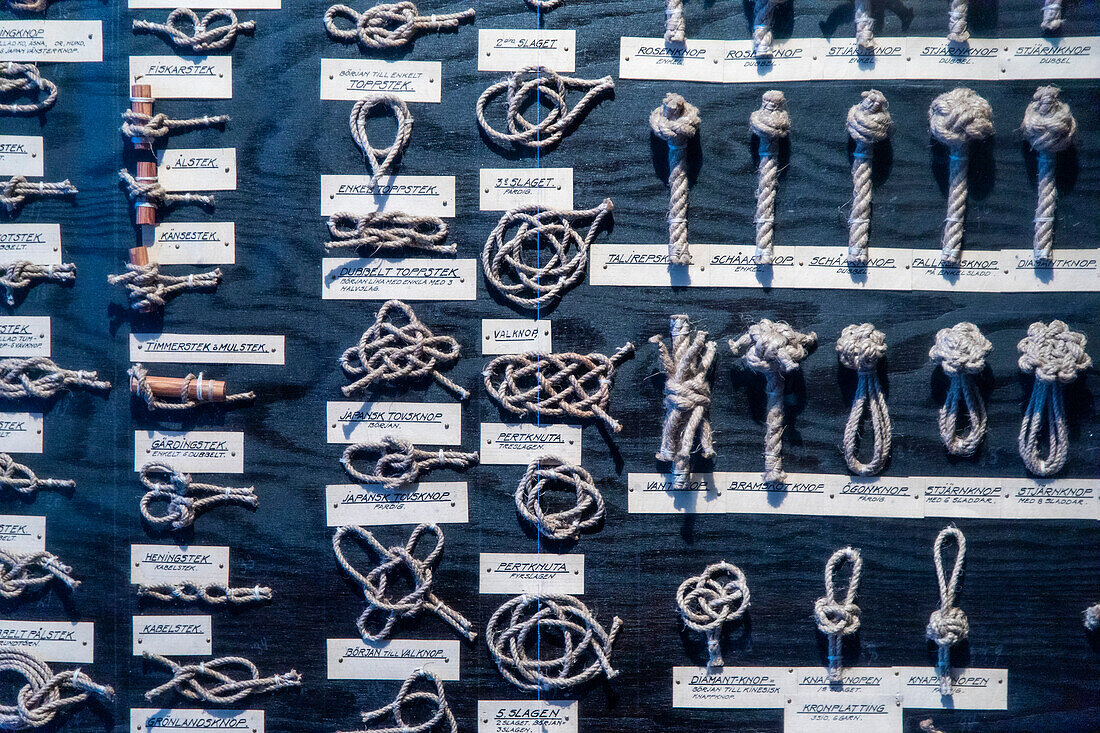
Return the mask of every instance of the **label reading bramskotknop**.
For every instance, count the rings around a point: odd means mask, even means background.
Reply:
[[[42,177],[44,173],[44,139],[40,136],[30,136],[0,135],[0,175],[9,176]]]
[[[381,180],[376,184],[372,184],[370,175],[321,175],[320,215],[325,218],[339,211],[363,215],[378,212],[390,212],[395,211],[414,216],[430,216],[448,218],[455,216],[455,176],[430,176],[396,175]]]
[[[456,640],[389,640],[377,642],[367,642],[357,639],[327,639],[327,672],[330,679],[405,680],[411,673],[419,669],[430,671],[444,681],[454,681],[459,679],[460,659],[460,642]]]
[[[759,472],[724,473],[713,474],[713,480],[724,496],[723,511],[735,513],[817,515],[824,514],[830,483],[825,476],[810,474],[787,474],[786,480],[765,482]]]
[[[170,656],[203,656],[212,654],[212,617],[208,615],[134,615],[133,620],[133,634],[132,655],[139,656],[146,652]]]
[[[461,441],[461,403],[445,403],[363,402],[332,401],[327,403],[327,438],[329,443],[339,443],[376,442],[387,436],[405,439],[415,444],[443,446],[459,445]]]
[[[543,66],[559,72],[575,72],[576,30],[506,29],[481,29],[478,33],[478,71],[518,71],[533,66]]]
[[[480,463],[495,465],[527,465],[534,459],[544,456],[553,456],[569,464],[580,466],[582,462],[582,429],[578,426],[555,424],[538,425],[530,423],[509,424],[501,423],[481,423]]]
[[[667,46],[662,39],[622,36],[620,41],[619,76],[624,79],[644,79],[674,81],[694,81],[717,82],[723,81],[724,70],[722,62],[727,42],[689,39],[683,45]]]
[[[423,482],[395,489],[388,489],[376,484],[363,485],[355,484],[333,485],[326,486],[326,503],[327,525],[333,527],[352,525],[382,525],[418,524],[423,522],[442,523],[467,523],[469,514],[468,489],[466,482]]]
[[[903,719],[900,697],[893,695],[873,695],[857,699],[830,699],[795,697],[784,708],[784,730],[802,733],[902,733]]]
[[[255,335],[247,334],[229,335],[183,334],[160,333],[156,334],[130,334],[130,358],[131,362],[156,363],[250,364],[281,365],[285,364],[285,337],[281,335]]]
[[[773,708],[778,709],[784,706],[782,683],[787,677],[789,668],[769,667],[717,667],[712,670],[702,667],[673,667],[673,708],[756,709]]]
[[[0,358],[15,357],[51,356],[51,321],[49,316],[0,316]]]
[[[155,227],[152,241],[149,245],[149,260],[161,264],[183,264],[204,265],[233,264],[235,260],[235,222],[163,222]]]
[[[180,471],[202,473],[243,473],[244,432],[202,431],[135,431],[135,471],[139,471],[147,463],[157,461],[166,463]]]
[[[552,322],[548,320],[516,319],[482,319],[482,355],[517,354],[531,352],[552,352]]]
[[[0,548],[7,552],[24,554],[45,550],[46,520],[45,516],[0,515]]]
[[[578,711],[578,701],[529,700],[478,700],[478,733],[579,733]]]
[[[232,56],[130,56],[130,83],[150,84],[153,98],[180,98],[189,99],[212,98],[232,98]]]
[[[62,264],[60,224],[37,223],[19,224],[0,224],[0,257],[2,261],[25,260],[38,264]]]
[[[90,622],[66,622],[0,620],[0,646],[24,651],[45,662],[86,663],[94,663],[94,624]]]
[[[955,477],[915,476],[909,478],[910,485],[923,493],[924,516],[934,517],[1000,518],[1004,515],[1006,498],[1008,491],[1008,479],[988,478],[963,478]]]
[[[227,585],[229,580],[229,547],[223,546],[147,545],[136,544],[131,546],[131,583],[141,585],[174,584],[184,582],[199,584],[210,584]]]
[[[0,452],[13,453],[43,453],[44,421],[42,413],[19,412],[0,412]]]
[[[504,211],[523,206],[536,206],[547,208],[573,209],[573,168],[510,169],[484,168],[480,170],[479,198],[481,211]]]
[[[672,475],[667,474],[645,473],[628,473],[628,513],[721,513],[727,510],[722,490],[715,485],[713,476],[706,474],[692,474],[683,486],[677,486]]]
[[[101,62],[103,58],[103,43],[102,20],[9,20],[0,22],[0,62]]]
[[[477,259],[442,259],[322,258],[322,299],[343,300],[382,300],[389,299],[446,301],[451,300],[475,300],[477,284]]]
[[[480,553],[480,594],[558,593],[579,594],[584,593],[584,554],[557,555],[549,553],[528,554],[520,553]]]
[[[1005,479],[1006,492],[1003,517],[1018,519],[1100,519],[1100,479],[1048,479],[1026,478],[1024,479]]]
[[[238,731],[245,733],[264,733],[264,710],[167,709],[163,708],[137,708],[130,711],[130,733],[178,733],[182,731],[208,731],[215,730]]]
[[[357,101],[369,94],[391,94],[407,102],[420,102],[437,103],[441,101],[442,62],[368,60],[364,59],[335,59],[321,58],[320,98],[324,100]]]
[[[183,191],[213,191],[236,190],[237,184],[236,177],[237,169],[235,148],[196,148],[194,149],[168,149],[161,151],[158,157],[158,181],[168,192]]]
[[[1008,669],[951,668],[952,687],[950,695],[941,695],[940,678],[936,669],[931,667],[895,667],[894,671],[899,677],[905,708],[929,709],[986,710],[1007,710]]]

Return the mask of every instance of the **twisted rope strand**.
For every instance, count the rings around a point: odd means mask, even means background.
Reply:
[[[193,481],[189,474],[181,472],[163,462],[149,462],[140,469],[140,480],[147,490],[140,502],[140,510],[143,517],[152,527],[177,530],[192,526],[198,514],[220,504],[240,504],[254,509],[259,505],[253,487],[240,488],[220,486]],[[163,514],[155,514],[150,510],[153,502],[168,502]]]
[[[1057,198],[1055,171],[1057,154],[1069,148],[1074,142],[1077,129],[1077,123],[1069,107],[1059,99],[1060,90],[1052,85],[1037,88],[1025,111],[1022,128],[1025,137],[1037,155],[1038,197],[1034,225],[1033,256],[1038,261],[1050,261],[1052,257],[1054,220]]]
[[[716,353],[716,343],[707,339],[707,331],[698,331],[693,334],[688,315],[679,314],[670,317],[671,352],[659,334],[651,337],[650,342],[657,345],[660,360],[666,375],[664,390],[665,419],[657,460],[673,463],[674,487],[680,490],[688,484],[691,471],[691,455],[696,446],[706,459],[716,455],[709,415],[711,400],[711,372]]]
[[[332,239],[325,244],[326,249],[351,248],[370,250],[370,254],[397,252],[406,249],[446,254],[457,254],[457,243],[446,244],[448,229],[443,219],[430,216],[412,216],[397,212],[377,212],[359,215],[346,212],[337,212],[330,216],[328,226]]]
[[[1063,18],[1061,0],[1043,0],[1042,18],[1041,27],[1043,31],[1054,33],[1061,29]]]
[[[688,578],[679,586],[676,596],[677,603],[683,622],[687,628],[706,635],[708,654],[707,671],[724,666],[720,643],[723,627],[727,623],[733,622],[741,618],[750,605],[750,595],[746,577],[739,567],[725,561],[708,565],[701,575]]]
[[[969,631],[968,619],[963,611],[954,605],[957,588],[963,570],[966,550],[966,541],[962,532],[954,526],[949,526],[941,530],[935,541],[933,554],[939,587],[940,607],[932,612],[926,631],[927,638],[938,645],[937,671],[940,678],[940,695],[952,695],[952,680],[950,672],[950,655],[951,647],[968,637]],[[957,545],[957,553],[949,581],[945,575],[942,555],[944,546],[949,538],[954,538]]]
[[[854,264],[866,264],[868,260],[868,248],[872,198],[873,151],[875,145],[888,139],[893,125],[887,101],[880,91],[873,89],[863,92],[861,102],[851,107],[847,116],[847,133],[856,142],[852,160],[853,196],[849,221],[849,237],[848,262]]]
[[[666,0],[666,27],[664,35],[664,40],[667,45],[684,45],[686,38],[686,26],[684,17],[682,0]]]
[[[395,698],[392,702],[378,709],[361,713],[362,723],[371,724],[392,715],[395,725],[388,727],[376,727],[348,733],[428,733],[443,724],[450,733],[458,733],[458,725],[446,699],[442,682],[436,675],[426,669],[417,669],[405,680]],[[427,716],[417,723],[408,722],[409,713],[405,711],[406,706],[428,711]],[[435,689],[412,690],[414,686],[421,682]]]
[[[79,705],[92,697],[113,700],[114,692],[110,686],[97,684],[79,669],[62,671],[54,674],[48,665],[31,654],[14,648],[1,648],[0,653],[0,672],[12,672],[25,678],[27,683],[18,690],[15,705],[0,704],[0,730],[18,730],[43,727],[52,722],[57,714]]]
[[[81,583],[71,576],[72,569],[66,565],[56,556],[44,550],[28,553],[17,553],[0,549],[0,597],[9,600],[20,598],[24,593],[41,589],[56,579],[64,584],[71,590],[75,590]]]
[[[968,0],[949,0],[949,17],[948,40],[953,43],[958,43],[962,44],[968,42],[970,35],[968,29],[967,20]]]
[[[878,362],[885,355],[886,345],[884,334],[869,323],[850,325],[844,328],[836,346],[840,361],[843,366],[858,372],[858,380],[852,406],[845,428],[843,441],[846,464],[853,473],[864,476],[877,474],[883,469],[890,454],[892,442],[892,427],[883,391],[877,373]],[[858,447],[860,427],[865,410],[869,414],[872,424],[873,442],[871,459],[865,464],[858,459]]]
[[[161,310],[166,306],[168,300],[181,293],[216,289],[221,281],[222,273],[219,267],[204,273],[196,273],[185,276],[173,276],[161,274],[157,263],[152,263],[145,265],[127,264],[125,273],[108,276],[108,283],[112,285],[121,285],[127,289],[131,308],[138,311]]]
[[[692,139],[696,137],[701,123],[698,108],[688,102],[678,94],[669,92],[665,95],[662,105],[652,111],[649,120],[653,134],[667,142],[669,149],[669,178],[670,200],[668,217],[669,233],[669,257],[671,265],[691,265],[687,233],[687,205],[688,183],[686,150]]]
[[[759,160],[758,183],[756,193],[757,204],[755,217],[756,233],[756,251],[753,259],[759,264],[768,265],[774,262],[774,227],[775,205],[779,168],[778,164],[779,140],[789,137],[791,123],[784,94],[776,89],[763,93],[761,107],[750,115],[750,129],[759,139]]]
[[[175,133],[183,132],[225,125],[231,118],[227,115],[204,116],[195,118],[179,119],[171,119],[163,113],[152,115],[138,112],[128,109],[121,113],[122,120],[121,131],[126,138],[161,139]]]
[[[161,37],[168,43],[178,50],[186,50],[198,55],[205,55],[211,51],[226,49],[233,45],[239,34],[253,35],[256,25],[252,20],[239,22],[236,15],[231,9],[219,8],[211,10],[201,18],[190,8],[177,8],[172,10],[163,24],[142,20],[133,20],[132,29],[135,34],[153,34]],[[226,21],[223,25],[214,26],[217,21]]]
[[[348,445],[340,461],[347,474],[364,484],[378,484],[389,491],[414,484],[424,475],[438,468],[450,468],[456,470],[464,470],[479,463],[479,454],[440,449],[434,452],[418,449],[409,442],[392,436],[384,436],[381,441]],[[357,469],[352,463],[360,453],[379,454],[372,473],[366,473]]]
[[[168,192],[156,179],[137,179],[126,170],[119,170],[120,179],[126,186],[127,195],[130,201],[135,204],[151,204],[157,207],[162,207],[193,203],[205,207],[209,208],[214,206],[214,199],[212,195],[199,194],[191,192],[179,193]]]
[[[258,585],[250,588],[233,588],[219,584],[207,584],[199,585],[188,581],[174,584],[138,585],[137,596],[165,603],[201,603],[214,606],[235,605],[264,602],[271,600],[273,594],[271,588]]]
[[[876,48],[873,33],[875,20],[871,14],[871,5],[869,0],[854,0],[854,13],[855,35],[858,48],[865,51],[872,51]]]
[[[18,175],[11,177],[7,182],[0,182],[0,203],[8,213],[13,215],[19,211],[29,198],[42,198],[49,197],[58,198],[71,196],[78,193],[78,189],[67,179],[60,182],[48,182],[44,181],[30,182],[23,176]]]
[[[362,47],[372,49],[393,49],[403,47],[425,33],[456,30],[460,24],[473,21],[476,11],[472,8],[460,12],[440,15],[420,16],[415,3],[408,0],[395,3],[383,3],[375,5],[360,13],[345,5],[339,4],[331,6],[324,15],[324,24],[330,38],[342,43],[359,43]],[[348,20],[353,24],[353,28],[341,28],[336,23],[337,19]]]
[[[370,187],[375,187],[381,179],[390,175],[397,159],[402,156],[408,145],[411,138],[414,120],[405,101],[392,94],[367,94],[353,106],[349,122],[353,139],[361,151],[372,172]],[[385,148],[376,148],[371,145],[367,133],[367,122],[372,111],[379,106],[392,113],[398,126],[394,142]]]
[[[517,510],[523,520],[534,526],[542,536],[555,540],[578,540],[582,531],[596,531],[604,521],[605,509],[603,497],[595,485],[591,474],[580,466],[569,464],[554,456],[542,455],[531,461],[517,487],[514,496]],[[542,505],[542,495],[554,489],[565,490],[574,489],[576,500],[574,506],[555,512],[548,512]]]
[[[145,402],[148,409],[153,410],[160,409],[178,411],[188,410],[209,402],[191,399],[189,392],[192,383],[203,384],[203,372],[196,376],[190,372],[183,378],[178,401],[172,402],[162,400],[156,396],[148,383],[148,371],[141,363],[134,363],[126,373],[136,382],[138,393]],[[242,393],[230,394],[225,396],[224,403],[231,404],[241,402],[251,401],[255,399],[255,393],[250,391]]]
[[[992,349],[992,345],[973,323],[962,322],[952,327],[939,330],[929,356],[933,363],[941,365],[950,382],[943,405],[939,413],[939,430],[942,442],[951,455],[963,457],[974,455],[985,436],[987,425],[987,414],[985,404],[975,379],[985,368],[986,357]],[[965,405],[969,426],[964,434],[956,434],[957,417],[960,410]]]
[[[549,11],[557,8],[564,4],[564,0],[525,0],[526,4],[533,8],[543,11]]]
[[[4,272],[0,276],[0,285],[6,290],[6,302],[13,307],[16,303],[16,294],[30,288],[40,282],[52,282],[63,284],[75,282],[76,270],[74,263],[67,263],[44,265],[38,264],[25,260],[18,260],[4,266]]]
[[[31,495],[40,489],[55,489],[70,490],[76,487],[76,482],[72,480],[47,478],[41,479],[28,467],[17,462],[8,453],[0,453],[0,487],[8,488],[24,495]]]
[[[0,64],[0,97],[7,97],[19,95],[37,95],[44,92],[45,97],[29,103],[0,103],[0,115],[15,116],[28,116],[42,113],[52,108],[58,97],[58,87],[51,80],[42,77],[36,65],[8,61]]]
[[[825,595],[815,602],[814,613],[818,629],[828,637],[828,679],[832,682],[840,681],[842,677],[843,662],[842,655],[842,637],[855,633],[859,629],[861,622],[861,609],[854,603],[862,573],[862,561],[859,550],[850,547],[846,547],[833,553],[827,563],[825,571]],[[851,576],[843,602],[838,602],[835,597],[834,574],[844,561],[851,563]]]
[[[772,57],[774,40],[772,27],[775,7],[789,0],[755,0],[754,7],[753,34],[753,46],[754,54],[760,58],[767,58]]]
[[[111,383],[99,380],[95,371],[79,371],[64,369],[46,357],[33,357],[29,358],[11,358],[0,361],[0,399],[19,399],[30,397],[46,400],[53,398],[62,391],[70,391],[77,388],[88,390],[110,390]]]
[[[163,693],[174,690],[180,695],[192,700],[220,704],[234,703],[250,695],[267,693],[286,688],[301,686],[301,677],[296,671],[260,678],[258,668],[250,661],[242,657],[223,657],[195,664],[181,665],[170,659],[147,651],[144,655],[144,659],[162,664],[171,672],[172,678],[163,684],[153,688],[145,693],[145,698],[150,701]],[[221,669],[242,668],[250,675],[246,678],[236,679]],[[204,678],[212,681],[206,686],[201,682]]]

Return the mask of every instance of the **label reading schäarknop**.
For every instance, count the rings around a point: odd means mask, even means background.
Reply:
[[[5,515],[0,515],[0,548],[7,552],[23,554],[43,551],[45,548],[46,520],[45,516]]]
[[[102,20],[6,20],[0,22],[0,62],[101,62],[103,58],[103,41]]]
[[[237,169],[235,148],[196,148],[192,149],[168,149],[161,151],[158,157],[158,182],[168,192],[186,191],[215,191],[236,190],[237,184],[236,175]]]
[[[155,226],[152,241],[149,245],[149,260],[161,264],[185,264],[202,265],[233,264],[235,260],[235,222],[164,222]]]
[[[66,622],[0,620],[0,646],[24,651],[44,662],[87,663],[94,663],[94,624],[90,622]]]
[[[548,553],[529,554],[521,553],[480,553],[480,594],[561,593],[570,594],[584,594],[584,554],[557,555]]]
[[[869,248],[867,263],[851,264],[847,259],[847,245],[830,247],[816,246],[803,246],[795,248],[795,258],[798,264],[791,277],[795,286],[816,289],[848,289],[905,291],[911,289],[911,273],[908,266],[912,251],[906,248]]]
[[[38,264],[62,264],[60,224],[36,223],[0,224],[0,261],[26,260]]]
[[[704,667],[673,667],[673,708],[751,709],[780,708],[784,707],[784,697],[781,685],[788,675],[788,668],[776,667],[717,667],[711,670]]]
[[[372,185],[370,175],[321,175],[320,216],[325,217],[340,212],[364,215],[372,213],[396,211],[413,216],[428,216],[448,218],[455,216],[455,176],[429,176],[399,175],[387,177]]]
[[[576,30],[517,29],[481,29],[478,33],[478,71],[519,71],[532,66],[543,66],[558,72],[575,72]]]
[[[0,316],[0,358],[16,357],[51,356],[51,321],[49,316]]]
[[[214,730],[237,731],[244,733],[264,733],[264,710],[167,709],[163,708],[131,708],[130,723],[130,733],[179,733],[183,731],[202,731],[206,732]]]
[[[0,135],[0,175],[9,176],[42,177],[44,173],[44,139],[40,136],[30,136]]]
[[[481,423],[480,463],[495,465],[527,465],[533,460],[542,456],[553,456],[567,463],[579,466],[582,462],[582,429],[577,426],[557,424],[538,425],[530,423],[509,424],[501,423]]]
[[[468,523],[468,488],[466,482],[423,482],[390,490],[377,484],[347,484],[326,486],[326,503],[327,525],[333,527],[352,525],[382,525],[418,524],[423,522],[442,523]]]
[[[984,710],[1007,710],[1007,683],[1008,671],[1004,669],[952,668],[949,673],[952,679],[951,694],[941,695],[940,677],[936,669],[931,667],[897,667],[893,669],[899,678],[905,708],[928,709]]]
[[[479,205],[480,211],[505,211],[522,206],[536,206],[547,208],[573,209],[573,168],[512,169],[482,168],[480,172]]]
[[[405,439],[415,444],[443,446],[459,445],[461,441],[461,403],[436,403],[372,402],[359,401],[355,402],[333,401],[327,403],[327,438],[329,443],[339,443],[376,442],[387,436]]]
[[[579,733],[578,711],[578,701],[530,700],[478,700],[478,733]]]
[[[139,656],[146,652],[169,656],[204,656],[212,654],[212,617],[208,615],[134,615],[133,620],[133,635],[132,652],[134,656]]]
[[[391,94],[407,102],[420,102],[437,103],[441,102],[441,86],[442,64],[438,62],[410,61],[392,61],[357,59],[335,59],[321,58],[320,96],[321,100],[358,101],[368,94]]]
[[[130,334],[130,358],[131,362],[156,363],[251,364],[283,365],[285,361],[285,337],[281,335],[221,335],[160,333],[156,334]]]
[[[0,452],[13,453],[43,453],[44,421],[42,413],[21,412],[17,413],[0,412]]]
[[[244,432],[206,431],[135,431],[135,455],[134,470],[139,471],[148,462],[165,462],[181,472],[243,474]]]
[[[232,56],[175,56],[130,56],[130,84],[150,84],[153,98],[177,98],[190,99],[213,98],[232,98]]]
[[[520,354],[530,352],[552,352],[552,322],[548,320],[518,319],[482,319],[482,355]]]
[[[154,585],[184,583],[228,585],[229,577],[229,548],[225,546],[154,545],[131,544],[131,584]]]
[[[327,639],[327,670],[329,679],[404,680],[416,670],[423,669],[431,672],[444,681],[454,681],[459,679],[461,643],[456,640],[401,640],[393,639],[376,642],[366,642],[360,638],[352,639]]]
[[[446,301],[451,300],[475,300],[477,284],[477,259],[442,259],[322,258],[322,299],[339,300],[383,300],[390,299]]]

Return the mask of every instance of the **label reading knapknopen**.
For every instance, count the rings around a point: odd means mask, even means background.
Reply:
[[[285,361],[285,337],[281,335],[253,335],[247,334],[229,335],[182,334],[159,333],[155,334],[130,334],[130,358],[131,362],[156,363],[250,364],[283,365]]]
[[[911,709],[1001,710],[1007,710],[1007,685],[1008,669],[951,668],[952,687],[949,695],[941,695],[939,674],[934,667],[895,667],[894,671],[899,677],[904,706]]]
[[[66,622],[0,620],[0,647],[12,648],[27,652],[42,661],[86,664],[94,662],[94,624],[90,622]]]
[[[816,700],[860,700],[868,697],[887,696],[894,698],[899,694],[899,681],[891,668],[844,668],[841,672],[841,681],[837,683],[829,682],[827,670],[820,667],[793,667],[784,686],[784,694],[789,698],[796,698]]]
[[[51,321],[49,316],[0,316],[0,358],[16,357],[51,356]]]
[[[831,247],[803,246],[795,248],[794,256],[798,265],[793,276],[796,286],[807,288],[905,291],[911,289],[911,272],[908,266],[911,253],[910,249],[869,247],[867,263],[852,264],[848,262],[846,244]]]
[[[819,78],[827,80],[859,80],[902,79],[906,78],[906,38],[875,37],[875,48],[869,50],[861,49],[854,40],[817,40],[812,56]]]
[[[1094,79],[1100,76],[1100,37],[1055,37],[1045,38],[1033,37],[1016,39],[1000,39],[1004,58],[1005,76],[1012,79]]]
[[[529,700],[478,700],[478,733],[579,733],[578,711],[578,701]]]
[[[0,224],[0,261],[7,262],[18,260],[25,260],[38,264],[62,264],[60,224],[30,223],[28,224]]]
[[[710,284],[710,274],[699,265],[709,260],[710,245],[691,245],[690,250],[694,264],[687,266],[675,266],[670,263],[667,244],[601,244],[593,244],[590,250],[589,281],[592,286],[705,286]]]
[[[1100,290],[1100,251],[1093,249],[1055,249],[1051,260],[1037,260],[1031,251],[1014,253],[1014,266],[1010,289],[1016,292],[1095,292]]]
[[[673,667],[673,708],[753,709],[782,708],[785,704],[781,685],[788,675],[788,668],[774,667],[718,667],[712,670],[702,667]]]
[[[553,456],[567,463],[580,466],[582,462],[582,429],[577,426],[557,424],[538,425],[530,423],[507,424],[501,423],[481,423],[480,459],[482,464],[501,465],[526,465],[536,458],[543,456]]]
[[[571,73],[575,71],[576,30],[508,29],[481,29],[478,33],[478,71],[518,71],[531,66],[543,66],[559,72]]]
[[[45,550],[46,520],[45,516],[0,515],[0,548],[7,552],[25,554]]]
[[[482,168],[480,172],[480,211],[504,211],[523,206],[537,206],[544,208],[573,209],[573,168],[514,169]]]
[[[529,554],[515,553],[480,553],[480,582],[479,592],[483,594],[503,594],[514,595],[528,593],[549,593],[584,594],[584,554],[557,555],[548,553]]]
[[[376,442],[387,436],[404,439],[419,445],[451,446],[461,444],[461,403],[447,403],[363,402],[332,401],[327,403],[327,438],[329,443],[343,444],[362,442]]]
[[[674,81],[693,81],[722,82],[724,71],[722,61],[726,45],[725,41],[704,41],[690,38],[681,46],[667,46],[661,38],[624,37],[620,39],[619,76],[624,79],[644,79]]]
[[[1009,254],[997,251],[963,251],[958,264],[944,264],[938,250],[911,250],[910,268],[912,289],[920,291],[999,292],[1011,289],[1010,280],[1014,262]]]
[[[167,463],[179,471],[202,473],[243,473],[244,432],[204,431],[135,431],[135,471],[140,471],[145,464],[154,461]]]
[[[131,544],[131,583],[141,585],[174,584],[184,582],[199,584],[227,585],[229,580],[229,548],[224,546],[147,545]]]
[[[130,56],[130,84],[150,84],[153,98],[177,98],[190,99],[213,98],[233,98],[232,56],[171,56]]]
[[[229,710],[138,708],[130,711],[130,733],[178,733],[182,731],[210,731],[214,730],[237,731],[244,733],[264,733],[264,710]]]
[[[235,260],[235,224],[231,222],[182,222],[180,223],[160,223],[155,228],[152,242],[149,246],[149,260],[160,264],[187,264],[202,265],[233,264]]]
[[[820,64],[813,58],[817,39],[793,38],[774,42],[771,56],[758,57],[753,50],[752,41],[730,41],[724,45],[721,81],[728,83],[769,83],[813,79],[819,72]]]
[[[788,474],[784,482],[773,481],[765,482],[760,473],[741,473],[723,472],[713,474],[716,485],[724,496],[723,511],[738,513],[816,515],[825,514],[827,484],[826,477],[812,474]]]
[[[339,212],[364,215],[370,213],[395,211],[414,216],[428,216],[448,218],[455,216],[455,176],[428,176],[400,175],[387,177],[372,186],[370,175],[321,175],[320,215],[324,218]]]
[[[893,518],[923,518],[924,514],[921,500],[921,493],[907,477],[898,478],[885,476],[862,477],[843,475],[823,475],[826,485],[825,502],[823,512],[830,515]]]
[[[903,729],[903,717],[900,697],[892,695],[873,695],[847,700],[795,697],[784,708],[784,730],[802,733],[901,733]]]
[[[102,21],[96,20],[9,20],[0,22],[0,62],[101,62],[103,58],[103,42]]]
[[[351,639],[327,639],[327,670],[329,679],[404,680],[412,673],[420,668],[429,671],[444,681],[455,681],[459,679],[461,642],[454,640],[389,640],[377,642],[364,642],[361,638]]]
[[[1001,40],[972,38],[966,43],[953,43],[942,37],[907,38],[907,78],[912,79],[963,80],[996,80],[1006,78],[999,49],[1003,44]]]
[[[1007,489],[1003,517],[1019,519],[1074,519],[1095,520],[1100,519],[1100,479],[1048,479],[1026,478],[1022,479],[1005,479],[1004,484]]]
[[[208,615],[134,615],[133,620],[133,632],[132,655],[139,656],[146,652],[169,656],[204,656],[212,654],[212,618]]]
[[[369,94],[391,94],[407,102],[420,102],[437,103],[441,101],[441,85],[442,66],[441,62],[367,60],[363,59],[333,59],[321,58],[320,98],[324,100],[357,101]]]
[[[322,299],[343,300],[382,300],[389,299],[446,301],[451,300],[475,300],[477,283],[477,259],[442,259],[322,258]]]
[[[514,319],[482,319],[482,355],[520,354],[530,352],[552,353],[552,322],[548,320]]]
[[[726,511],[726,500],[723,489],[715,483],[715,476],[708,474],[692,474],[687,482],[681,487],[677,487],[672,476],[667,474],[645,473],[628,473],[628,513],[722,513]]]
[[[158,181],[166,191],[205,191],[236,190],[236,148],[197,148],[195,149],[168,149],[161,152],[158,157]]]
[[[913,476],[908,478],[911,486],[923,494],[924,514],[928,517],[1000,518],[1004,515],[1006,498],[1009,491],[1008,479]]]
[[[43,453],[44,423],[43,414],[26,412],[14,413],[0,412],[0,452],[13,453]]]
[[[365,485],[351,484],[326,486],[327,526],[363,525],[367,526],[384,525],[417,524],[424,522],[441,523],[468,523],[468,488],[466,482],[423,482],[395,489],[388,489],[376,484]]]
[[[42,177],[44,173],[44,139],[40,136],[30,136],[0,135],[0,175],[9,176]],[[2,23],[0,23],[0,37],[2,37]],[[0,40],[0,48],[2,48],[2,40]]]

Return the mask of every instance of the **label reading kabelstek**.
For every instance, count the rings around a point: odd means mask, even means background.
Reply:
[[[131,584],[154,585],[184,583],[229,585],[229,547],[223,546],[147,545],[136,544],[131,546]]]
[[[178,56],[130,56],[130,84],[150,84],[153,97],[158,99],[171,98],[197,99],[206,98],[232,98],[232,56]]]
[[[179,733],[183,731],[239,731],[243,733],[264,733],[264,710],[171,709],[161,708],[131,708],[130,723],[130,733]]]
[[[575,72],[576,30],[512,29],[480,29],[478,33],[478,70],[500,72],[522,70],[532,66],[542,66],[558,72]]]
[[[931,667],[895,667],[894,671],[899,677],[905,708],[930,709],[982,710],[1007,710],[1007,685],[1008,670],[1002,669],[954,668],[950,670],[952,682],[950,695],[941,694],[940,677],[936,669]]]
[[[445,446],[459,445],[461,441],[461,403],[433,403],[375,402],[352,402],[334,401],[327,403],[327,435],[329,443],[376,442],[387,436],[405,439],[415,444]]]
[[[320,96],[321,100],[357,101],[369,94],[389,94],[408,102],[420,102],[437,103],[441,101],[441,85],[442,66],[441,62],[407,61],[391,61],[360,59],[335,59],[321,58]]]
[[[132,652],[134,656],[140,656],[146,652],[170,656],[203,656],[212,654],[212,618],[208,615],[135,615],[133,619],[133,637]]]
[[[784,706],[782,683],[787,677],[789,668],[765,667],[719,667],[709,670],[704,667],[673,667],[673,708],[751,709],[780,708]]]
[[[44,421],[42,413],[19,412],[0,412],[0,452],[13,453],[43,453]]]
[[[480,211],[505,211],[522,206],[537,206],[545,208],[573,209],[573,168],[510,169],[494,168],[481,168],[480,172],[479,205]]]
[[[530,700],[478,700],[478,733],[579,733],[578,701]]]
[[[44,139],[40,136],[30,136],[0,135],[0,175],[9,176],[42,177],[44,173]]]
[[[363,215],[372,213],[396,211],[413,216],[427,216],[447,218],[455,217],[455,176],[421,176],[405,175],[389,176],[372,185],[370,175],[321,175],[320,216],[326,217],[339,212]]]
[[[139,471],[148,462],[165,462],[181,472],[243,474],[244,442],[244,432],[204,431],[135,431],[135,455],[134,470]]]
[[[401,640],[393,639],[376,642],[366,642],[360,638],[352,639],[327,639],[327,672],[330,679],[405,680],[411,673],[419,669],[430,671],[444,681],[454,681],[459,679],[461,643],[456,640]]]
[[[103,43],[102,20],[6,20],[0,22],[0,62],[101,62],[103,58]]]
[[[579,594],[584,593],[584,554],[557,555],[548,553],[529,554],[519,553],[480,553],[480,594],[558,593]]]
[[[0,261],[26,260],[36,264],[62,264],[60,224],[36,223],[18,224],[0,224]]]
[[[518,354],[532,352],[552,353],[552,322],[548,320],[518,319],[482,319],[482,355]]]
[[[49,316],[0,316],[0,358],[16,357],[51,356],[51,321]]]
[[[322,258],[322,299],[341,300],[386,300],[390,299],[443,301],[454,300],[475,300],[477,283],[477,259],[442,259]]]
[[[281,335],[223,335],[158,333],[160,334],[130,334],[130,358],[131,362],[156,363],[251,364],[281,365],[285,364],[285,337]]]
[[[7,552],[23,554],[43,551],[45,548],[46,520],[45,516],[5,515],[0,515],[0,548]]]
[[[0,620],[0,647],[12,648],[24,651],[45,662],[86,663],[94,663],[94,624],[90,622],[66,622]]]
[[[168,192],[185,191],[214,191],[235,190],[237,186],[236,175],[236,148],[196,148],[194,149],[168,149],[161,151],[158,157],[158,181]]]
[[[149,245],[149,260],[161,264],[185,264],[202,265],[233,264],[235,260],[235,224],[231,222],[163,222],[155,227],[152,241]]]
[[[530,423],[509,424],[501,423],[482,423],[481,428],[481,463],[493,465],[528,465],[532,460],[545,456],[553,456],[568,464],[580,466],[582,462],[582,429],[578,426],[555,424],[538,425]]]
[[[423,482],[390,490],[377,484],[347,484],[326,486],[327,526],[363,525],[367,526],[384,525],[417,524],[424,522],[441,523],[468,523],[468,491],[466,482]]]

